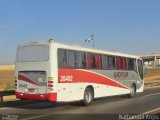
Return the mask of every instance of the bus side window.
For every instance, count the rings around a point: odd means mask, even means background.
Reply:
[[[133,68],[133,64],[134,64],[132,60],[133,59],[128,58],[127,61],[128,70],[132,70]]]
[[[126,70],[127,67],[126,62],[126,58],[122,58],[122,64],[123,70]]]
[[[85,68],[86,64],[86,62],[85,53],[83,52],[78,52],[80,51],[76,52],[75,59],[75,67],[78,68]]]
[[[122,66],[121,61],[121,57],[117,56],[116,59],[116,64],[117,70],[120,70],[121,68],[121,64]]]
[[[106,55],[102,55],[102,69],[107,69],[108,65],[107,67],[108,63],[108,56]]]
[[[68,53],[68,59],[69,57],[68,62],[68,67],[70,68],[74,68],[75,66],[75,52],[71,50],[69,50]]]
[[[86,68],[86,53],[84,51],[82,54],[82,68]]]
[[[116,59],[116,64],[117,70],[126,70],[126,58],[117,56]]]
[[[58,49],[58,67],[61,68],[66,68],[67,66],[67,50],[62,49]]]
[[[128,58],[127,61],[128,70],[132,70],[137,71],[136,68],[136,60],[134,59]]]
[[[110,70],[115,69],[115,57],[113,56],[108,56],[108,65],[107,65],[109,70],[110,69],[112,69]]]
[[[87,68],[90,68],[88,69],[93,68],[93,55],[91,53],[87,53]]]
[[[95,54],[94,57],[95,61],[94,59],[95,63],[95,68],[97,69],[101,69],[102,68],[102,64],[101,55],[99,54]]]

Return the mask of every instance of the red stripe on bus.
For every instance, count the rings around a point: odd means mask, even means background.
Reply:
[[[83,83],[81,82],[88,83],[94,83],[106,85],[117,87],[128,89],[127,87],[117,82],[102,75],[87,71],[75,69],[67,69],[61,68],[59,69],[58,70],[58,82],[61,83],[75,83],[79,82]]]
[[[28,82],[38,86],[41,86],[35,82],[31,79],[23,75],[18,74],[20,75],[18,75],[18,80],[20,80]]]

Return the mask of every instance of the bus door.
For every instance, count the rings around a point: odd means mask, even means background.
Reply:
[[[142,85],[144,81],[142,80],[144,80],[143,67],[143,61],[139,59],[137,61],[138,68],[138,72],[140,80],[138,82],[139,84],[137,85],[141,86]]]

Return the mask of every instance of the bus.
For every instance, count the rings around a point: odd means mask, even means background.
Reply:
[[[41,42],[30,42],[21,44],[17,47],[15,76],[16,80],[16,98],[23,100],[42,100],[56,102],[64,102],[79,101],[85,106],[90,104],[95,98],[111,96],[120,95],[127,95],[132,98],[136,93],[143,92],[144,81],[143,78],[143,62],[141,58],[137,56],[125,54],[117,52],[113,52],[95,49],[72,45],[68,45],[56,42],[52,40]]]

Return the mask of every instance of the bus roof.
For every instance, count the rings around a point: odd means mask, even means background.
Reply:
[[[71,50],[84,51],[96,53],[111,55],[115,56],[119,56],[131,58],[141,59],[139,56],[127,54],[119,52],[117,52],[102,50],[93,48],[89,48],[78,45],[69,45],[62,43],[56,42],[55,40],[51,40],[51,39],[47,41],[33,41],[25,43],[23,43],[17,46],[20,47],[21,47],[29,45],[47,45],[51,44],[49,45],[59,48],[69,49]]]

